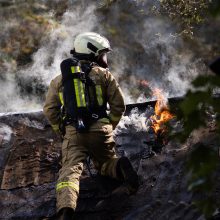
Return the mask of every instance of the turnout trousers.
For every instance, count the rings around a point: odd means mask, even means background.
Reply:
[[[91,125],[88,132],[84,133],[78,133],[74,127],[70,125],[66,126],[66,133],[63,141],[62,148],[62,167],[59,172],[59,176],[56,187],[57,203],[57,211],[65,207],[69,207],[75,210],[77,204],[77,200],[79,192],[79,181],[81,174],[83,170],[83,163],[89,154],[92,159],[98,171],[103,175],[112,177],[117,179],[116,171],[116,167],[118,159],[115,153],[115,144],[112,133],[113,131],[112,125],[110,123],[102,122],[105,120],[101,119]]]

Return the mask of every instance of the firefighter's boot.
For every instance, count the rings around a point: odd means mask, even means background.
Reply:
[[[138,176],[132,165],[127,157],[121,157],[118,161],[116,169],[117,170],[117,174],[119,178],[119,179],[123,181],[125,186],[127,186],[130,193],[131,194],[135,193],[138,189],[139,187],[139,183]]]
[[[73,220],[74,210],[72,208],[64,207],[66,208],[62,208],[58,213],[57,220]]]

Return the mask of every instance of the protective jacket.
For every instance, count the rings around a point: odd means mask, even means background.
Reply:
[[[89,74],[91,79],[95,82],[96,86],[98,86],[100,93],[98,98],[105,101],[109,104],[110,110],[108,115],[110,122],[114,123],[118,123],[125,110],[125,106],[123,96],[120,88],[117,82],[112,74],[107,70],[98,66],[92,68]],[[46,97],[46,101],[43,110],[45,115],[48,119],[53,127],[54,131],[59,131],[59,126],[61,123],[62,117],[60,117],[61,109],[62,104],[63,106],[63,95],[62,76],[58,75],[56,78],[51,81],[49,89]]]

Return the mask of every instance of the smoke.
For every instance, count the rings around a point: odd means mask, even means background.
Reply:
[[[187,43],[179,36],[171,35],[176,32],[175,26],[167,21],[166,19],[162,20],[163,19],[154,18],[153,20],[149,19],[145,22],[144,27],[146,31],[144,37],[140,41],[143,46],[145,51],[146,57],[153,57],[155,61],[147,62],[146,68],[149,71],[145,77],[150,83],[150,88],[158,88],[162,90],[167,97],[183,96],[187,90],[190,86],[191,81],[200,73],[203,66],[201,60],[197,58],[195,58],[195,54],[189,49]]]
[[[128,1],[131,3],[126,6],[119,3],[110,9],[112,10],[106,16],[113,18],[108,23],[110,29],[114,31],[114,39],[113,43],[116,45],[117,49],[114,55],[114,59],[112,65],[114,72],[116,73],[123,91],[125,94],[126,103],[144,102],[154,98],[151,91],[157,88],[161,89],[166,97],[183,96],[190,87],[190,83],[196,76],[204,71],[204,66],[200,59],[197,57],[188,43],[182,36],[176,34],[178,31],[176,25],[167,18],[160,16],[155,16],[151,13],[145,11],[149,10],[155,3],[155,1]],[[142,84],[143,80],[148,82],[147,87]]]
[[[194,53],[189,49],[187,43],[184,42],[180,36],[178,37],[171,34],[171,33],[175,33],[175,26],[172,25],[165,20],[154,18],[154,20],[149,19],[145,21],[144,28],[145,32],[142,38],[138,40],[143,47],[144,51],[143,59],[145,59],[144,65],[139,70],[139,77],[148,81],[149,82],[148,87],[152,90],[157,88],[163,91],[165,97],[170,97],[183,96],[187,90],[191,87],[191,82],[198,74],[203,72],[203,65],[200,59],[196,58]],[[137,100],[143,99],[143,92]],[[151,93],[147,100],[152,98]]]
[[[113,48],[113,52],[109,54],[110,70],[117,79],[125,95],[125,99],[126,103],[144,102],[153,99],[152,92],[153,88],[158,88],[162,90],[166,97],[175,96],[182,96],[190,86],[190,82],[201,70],[201,62],[195,56],[191,50],[181,37],[170,35],[176,32],[175,25],[163,17],[156,17],[149,13],[145,14],[138,13],[139,9],[146,8],[150,8],[155,1],[128,1],[126,5],[120,1],[113,5],[107,10],[101,11],[97,10],[97,1],[88,2],[84,1],[69,1],[69,8],[64,14],[60,23],[55,29],[51,31],[38,50],[32,57],[33,62],[29,66],[19,70],[14,75],[14,69],[10,66],[4,78],[0,79],[0,88],[4,91],[1,96],[0,103],[0,112],[19,111],[29,111],[41,109],[45,98],[44,94],[50,82],[56,75],[60,74],[60,62],[69,56],[69,52],[73,46],[73,41],[76,35],[85,31],[97,31],[109,38]],[[149,83],[142,84],[143,80]]]
[[[48,42],[36,52],[33,58],[34,61],[32,66],[25,71],[25,73],[31,72],[35,76],[39,77],[48,85],[51,80],[57,75],[60,74],[60,64],[63,59],[68,57],[70,51],[73,47],[73,43],[75,36],[82,32],[91,31],[94,27],[95,22],[96,24],[96,19],[94,15],[93,16],[95,7],[91,5],[82,13],[82,11],[77,9],[65,12],[61,23],[59,27],[55,30],[51,32]]]
[[[152,129],[147,123],[150,118],[150,116],[154,114],[154,110],[153,108],[149,106],[146,110],[146,111],[141,113],[137,108],[134,108],[128,116],[123,116],[119,123],[114,131],[114,140],[116,141],[117,147],[117,151],[120,156],[124,156],[131,157],[131,155],[142,154],[143,154],[143,150],[149,151],[150,150],[148,146],[146,145],[146,141],[150,141],[155,140],[155,135],[153,131],[152,133]]]
[[[16,86],[17,84],[15,79],[15,75],[11,74],[6,74],[6,78],[2,81],[0,81],[1,94],[0,105],[0,112],[19,111],[30,109],[30,106],[34,109],[36,110],[38,108],[38,104],[37,100],[31,100],[31,99],[27,97],[23,97],[20,95],[18,87]]]
[[[12,111],[21,112],[29,110],[30,111],[40,109],[42,109],[42,104],[45,97],[42,97],[42,95],[51,81],[55,76],[60,74],[60,64],[63,59],[69,57],[69,52],[73,47],[73,41],[76,35],[85,31],[91,31],[94,29],[94,25],[97,23],[96,18],[94,15],[95,6],[89,3],[89,7],[82,7],[85,5],[75,4],[73,8],[69,7],[69,10],[65,12],[59,26],[50,33],[48,38],[42,43],[42,45],[34,55],[32,64],[25,68],[17,71],[15,75],[9,69],[4,78],[0,82],[0,87],[3,92],[2,93],[0,101],[0,112],[7,112]]]

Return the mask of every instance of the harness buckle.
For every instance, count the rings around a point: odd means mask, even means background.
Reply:
[[[100,116],[96,114],[92,114],[92,118],[98,119],[99,117]]]

